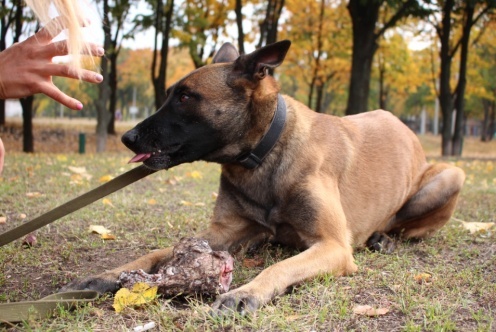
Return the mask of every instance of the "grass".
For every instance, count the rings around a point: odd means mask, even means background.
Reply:
[[[159,331],[496,331],[496,228],[484,233],[471,234],[462,228],[459,221],[495,222],[496,211],[496,170],[494,158],[494,145],[482,147],[475,141],[467,140],[466,147],[467,156],[478,157],[446,161],[464,168],[468,177],[453,220],[432,238],[418,243],[400,243],[393,255],[383,255],[358,249],[355,254],[358,271],[354,276],[337,278],[327,274],[297,285],[250,317],[210,317],[208,308],[212,298],[159,299],[148,305],[118,314],[112,309],[113,297],[109,295],[71,312],[60,310],[54,318],[28,321],[14,325],[0,324],[0,330],[15,331],[125,331],[154,320]],[[179,238],[193,235],[208,224],[215,200],[220,170],[216,164],[193,163],[156,173],[108,197],[108,201],[99,201],[37,231],[37,243],[31,248],[23,246],[21,239],[0,249],[0,302],[34,300],[52,293],[71,280],[112,268],[152,250],[173,244]],[[106,176],[116,176],[133,167],[126,164],[131,155],[121,149],[105,155],[58,153],[20,154],[8,139],[3,137],[8,151],[5,170],[0,182],[0,215],[7,218],[6,224],[0,224],[1,233],[99,185]],[[242,264],[244,257],[236,257],[233,288],[248,282],[265,267],[295,253],[292,249],[269,246],[250,254],[264,263],[262,267],[247,267]],[[390,309],[386,315],[371,317],[354,314],[353,309],[357,304]],[[104,241],[86,230],[93,224],[105,225],[118,238],[114,241]],[[422,141],[429,155],[434,156],[439,146],[438,138],[423,136]],[[428,282],[418,282],[415,277],[425,272],[432,276]],[[75,173],[68,167],[85,167],[83,175]]]

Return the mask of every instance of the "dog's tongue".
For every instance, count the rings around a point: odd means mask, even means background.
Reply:
[[[151,153],[141,153],[143,154],[138,154],[131,159],[128,163],[141,162],[146,160],[151,157]]]

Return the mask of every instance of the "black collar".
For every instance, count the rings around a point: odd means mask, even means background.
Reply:
[[[254,169],[260,165],[275,145],[281,135],[285,125],[286,117],[286,107],[285,102],[281,94],[278,94],[277,108],[269,128],[256,147],[247,155],[243,155],[238,161],[242,166],[248,169]]]

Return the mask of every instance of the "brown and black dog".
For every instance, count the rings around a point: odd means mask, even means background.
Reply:
[[[281,64],[290,46],[290,41],[281,41],[241,56],[231,44],[225,44],[214,57],[213,64],[195,70],[168,89],[166,102],[159,110],[123,136],[122,142],[137,154],[132,161],[140,161],[153,170],[167,169],[183,163],[201,160],[220,163],[222,167],[219,192],[210,227],[196,236],[207,239],[213,249],[233,251],[259,241],[270,240],[302,249],[301,253],[272,265],[247,284],[219,296],[213,305],[216,310],[253,311],[287,289],[291,285],[323,273],[331,273],[337,276],[351,274],[357,270],[353,257],[353,247],[367,244],[372,248],[388,250],[388,234],[397,234],[407,239],[427,237],[449,221],[465,178],[463,170],[447,164],[428,164],[416,135],[390,113],[380,110],[342,118],[316,113],[288,96],[281,97],[276,80],[266,73]],[[118,287],[117,281],[120,271],[142,269],[149,272],[172,256],[172,247],[149,254],[113,270],[69,284],[67,288],[115,291]]]

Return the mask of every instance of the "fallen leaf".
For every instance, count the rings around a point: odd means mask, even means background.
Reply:
[[[105,175],[101,177],[100,176],[99,181],[100,183],[104,183],[109,181],[113,179],[114,178],[110,175]]]
[[[4,216],[1,216],[0,219],[0,224],[5,224],[7,220],[8,219]]]
[[[194,204],[191,202],[182,200],[180,203],[181,205],[186,206],[191,206]]]
[[[27,215],[23,213],[20,213],[19,215],[19,219],[26,219],[27,217]]]
[[[107,229],[103,226],[99,225],[90,225],[89,228],[89,232],[92,233],[100,234],[101,235],[106,234],[110,234],[111,232],[111,231]]]
[[[462,227],[469,231],[472,234],[480,232],[484,232],[487,231],[495,225],[495,223],[493,222],[466,222],[462,220],[458,219],[454,219],[454,220],[459,221],[462,225]]]
[[[420,273],[416,275],[415,274],[414,278],[416,282],[420,284],[424,283],[428,283],[432,281],[432,275],[428,273]]]
[[[111,201],[111,200],[107,198],[103,198],[102,202],[104,205],[108,205],[109,206],[114,207],[114,206]]]
[[[152,198],[153,199],[149,199],[147,203],[150,205],[156,205],[157,203],[157,201],[156,200]]]
[[[100,238],[104,240],[116,240],[116,236],[112,234],[108,233],[104,233],[106,234],[101,234]]]
[[[202,176],[201,172],[197,171],[194,171],[186,173],[186,176],[189,177],[193,178],[194,179],[201,179],[203,178],[203,174]]]
[[[87,173],[87,171],[85,167],[78,167],[72,166],[68,166],[68,169],[72,172],[76,174],[81,174],[79,175]]]
[[[151,287],[145,283],[135,283],[131,291],[126,288],[122,288],[115,294],[113,307],[117,313],[122,312],[125,308],[130,307],[138,306],[153,301],[156,297],[158,286]]]
[[[91,180],[92,176],[87,171],[85,167],[68,166],[68,169],[73,173],[71,176],[71,182],[77,184],[83,180],[83,179],[87,180]]]
[[[218,195],[218,193],[216,192],[212,192],[212,197],[214,200],[217,199]]]
[[[26,195],[28,198],[36,198],[41,196],[42,194],[39,192],[27,192]]]
[[[376,309],[368,305],[358,305],[353,308],[353,312],[356,314],[361,315],[365,315],[371,317],[375,316],[379,316],[387,314],[390,310],[386,308],[380,308]]]

